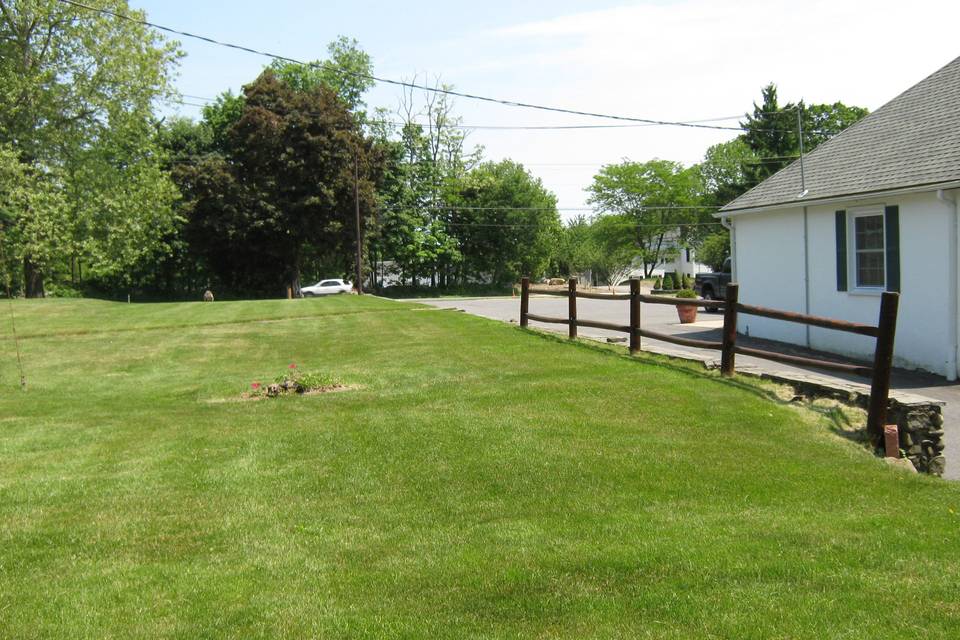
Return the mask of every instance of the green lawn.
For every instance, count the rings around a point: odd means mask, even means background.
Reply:
[[[946,482],[896,471],[831,432],[819,415],[772,401],[748,387],[675,366],[633,360],[609,349],[575,345],[460,313],[383,300],[345,296],[327,299],[142,305],[56,300],[15,303],[29,390],[19,393],[5,300],[0,335],[0,638],[258,638],[464,638],[950,638],[960,636],[960,488]],[[237,400],[252,381],[272,379],[294,361],[304,370],[333,372],[354,390],[255,402]]]

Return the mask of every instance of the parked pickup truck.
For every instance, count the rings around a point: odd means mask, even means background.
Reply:
[[[727,284],[732,280],[731,269],[731,259],[727,258],[724,262],[721,272],[699,273],[695,275],[694,289],[699,296],[705,300],[716,300],[725,298]]]

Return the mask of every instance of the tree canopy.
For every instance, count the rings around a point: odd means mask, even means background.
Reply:
[[[692,226],[700,217],[703,185],[699,171],[694,168],[686,168],[678,162],[656,159],[643,163],[627,161],[602,167],[587,190],[589,194],[588,200],[599,212],[615,214],[633,222],[633,229],[621,232],[632,234],[636,256],[642,265],[645,276],[649,276],[657,265],[675,253],[680,245],[691,232]]]
[[[542,273],[548,264],[560,229],[560,223],[555,196],[545,189],[541,181],[515,162],[506,160],[499,162],[484,162],[468,173],[458,185],[448,223],[457,241],[462,256],[461,273],[473,276],[487,275],[493,284],[503,284],[516,281],[521,275]]]
[[[11,235],[11,253],[23,264],[23,282],[27,295],[44,295],[44,279],[60,268],[68,268],[75,278],[79,264],[86,263],[90,274],[119,279],[138,262],[164,249],[162,239],[174,222],[172,204],[176,194],[154,142],[154,101],[172,94],[170,81],[179,53],[175,45],[141,24],[51,0],[0,1],[0,143],[14,148],[26,176],[44,176],[26,182],[44,190],[31,199],[48,203],[28,214],[41,228],[57,228],[56,233],[32,234],[19,230]],[[142,12],[132,11],[124,0],[104,0],[100,5],[116,13],[142,17]],[[48,191],[60,194],[54,199],[45,198]]]
[[[213,154],[177,169],[187,200],[187,235],[218,281],[231,290],[278,294],[286,284],[298,289],[301,271],[307,259],[329,259],[342,271],[347,271],[355,237],[353,220],[355,176],[363,211],[372,211],[379,163],[353,114],[335,92],[321,84],[295,91],[268,68],[256,81],[245,87],[240,118],[226,130],[223,155]]]
[[[841,102],[807,105],[803,102],[779,104],[776,85],[771,83],[761,89],[761,105],[754,104],[753,110],[741,124],[745,130],[743,139],[753,152],[755,159],[746,166],[747,188],[757,184],[786,166],[799,157],[801,127],[803,132],[803,151],[808,153],[824,142],[866,116],[868,112],[865,108],[845,105]]]

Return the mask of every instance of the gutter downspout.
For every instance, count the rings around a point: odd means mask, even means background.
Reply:
[[[720,217],[720,224],[730,232],[731,254],[731,282],[737,282],[737,262],[736,239],[736,234],[732,223],[728,217]]]
[[[804,259],[804,314],[810,315],[810,276],[809,245],[808,222],[808,206],[803,206],[803,237]],[[804,324],[806,347],[811,349],[811,329],[809,324]]]
[[[946,372],[946,379],[951,382],[957,380],[958,372],[958,365],[960,365],[960,208],[955,194],[950,198],[945,189],[939,189],[936,193],[937,199],[952,207],[954,212],[950,245],[950,256],[953,267],[951,272],[949,291],[949,302],[952,310],[951,317],[951,329],[953,343],[947,355]]]

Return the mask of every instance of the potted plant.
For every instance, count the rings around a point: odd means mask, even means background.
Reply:
[[[676,306],[680,322],[684,324],[696,322],[697,313],[697,306],[692,304],[684,304]],[[681,289],[676,296],[679,299],[690,299],[695,300],[699,297],[692,289]]]

